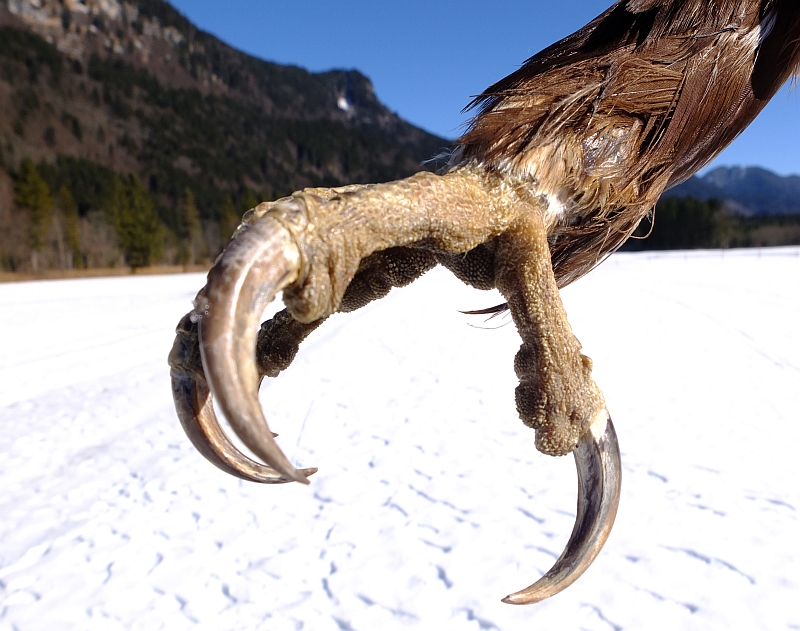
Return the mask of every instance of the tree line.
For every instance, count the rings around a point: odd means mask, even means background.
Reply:
[[[239,80],[227,75],[230,90],[202,90],[203,80],[179,88],[159,74],[164,69],[157,63],[149,65],[132,55],[92,55],[81,61],[69,58],[37,34],[0,25],[0,100],[11,131],[0,139],[0,269],[21,271],[65,268],[204,263],[214,259],[246,210],[263,200],[279,198],[303,187],[386,181],[405,177],[419,170],[421,161],[439,152],[448,142],[398,121],[382,127],[387,111],[376,101],[366,78],[354,72],[312,73],[255,60],[205,36],[206,58],[193,51],[186,67],[241,74],[243,90],[233,89]],[[364,116],[345,120],[335,102],[344,85]],[[154,1],[141,5],[142,15],[172,16],[168,5]],[[211,48],[223,50],[231,64],[208,54]],[[250,82],[260,77],[255,93]],[[37,162],[22,159],[35,154]]]
[[[208,264],[217,255],[238,224],[243,211],[258,204],[260,200],[254,192],[245,190],[236,198],[226,195],[215,219],[202,221],[194,192],[187,186],[177,208],[166,209],[136,174],[119,175],[90,162],[71,160],[55,165],[36,163],[26,157],[12,175],[14,205],[0,228],[0,263],[3,271],[13,271],[127,266],[133,269],[154,265],[177,264],[185,265]]]
[[[120,175],[92,162],[61,157],[55,165],[43,162],[36,164],[26,157],[12,175],[15,206],[8,226],[0,226],[0,263],[4,271],[12,271],[127,266],[134,270],[145,266],[177,264],[184,265],[208,264],[214,259],[235,229],[244,211],[255,206],[266,197],[244,187],[235,198],[227,193],[210,219],[202,219],[194,191],[187,185],[177,207],[167,206],[136,174]],[[622,248],[629,251],[786,245],[800,244],[800,216],[744,218],[729,213],[719,200],[702,201],[689,197],[677,197],[661,200]]]
[[[731,213],[720,200],[713,199],[705,201],[689,197],[671,197],[659,201],[651,214],[642,221],[632,236],[620,249],[630,251],[657,250],[706,249],[800,245],[800,215],[745,217]]]

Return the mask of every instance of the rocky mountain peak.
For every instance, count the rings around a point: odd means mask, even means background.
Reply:
[[[280,65],[261,60],[236,50],[209,34],[198,29],[173,7],[163,0],[136,0],[129,2],[108,0],[0,0],[6,6],[11,22],[38,34],[68,58],[86,65],[93,56],[117,58],[149,72],[166,85],[181,88],[196,88],[203,94],[230,95],[254,101],[271,114],[290,118],[331,119],[358,126],[378,127],[388,132],[408,134],[413,129],[379,102],[369,78],[354,70],[337,70],[321,73],[310,73],[300,68]],[[0,23],[9,22],[0,15]]]
[[[316,73],[255,58],[196,28],[170,4],[161,0],[0,0],[0,179],[0,267],[8,270],[76,265],[97,266],[118,264],[126,243],[117,218],[135,209],[120,206],[125,195],[140,202],[142,216],[133,223],[150,226],[148,260],[196,262],[219,251],[243,211],[263,200],[277,198],[307,186],[327,186],[399,179],[426,167],[420,163],[442,151],[449,143],[405,122],[378,101],[370,79],[354,69]],[[128,252],[122,258],[131,265],[140,260]],[[27,188],[41,192],[38,197],[19,193]]]
[[[714,169],[701,176],[695,176],[664,194],[664,198],[688,196],[701,200],[719,199],[731,213],[745,217],[800,215],[800,176],[781,176],[761,167],[753,166],[722,166]]]
[[[8,0],[8,10],[70,58],[85,61],[99,44],[107,51],[122,55],[129,53],[139,57],[146,64],[156,48],[163,42],[173,49],[183,43],[185,38],[175,26],[162,26],[156,16],[140,15],[139,6],[126,2],[121,3],[114,0]]]

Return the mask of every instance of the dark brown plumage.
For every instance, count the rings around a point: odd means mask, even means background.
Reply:
[[[480,110],[460,142],[459,162],[474,161],[498,170],[509,170],[547,185],[566,208],[550,235],[552,260],[560,287],[582,276],[625,241],[665,189],[680,182],[708,163],[753,120],[800,63],[800,3],[796,0],[621,0],[585,27],[529,59],[519,70],[489,88],[469,105]]]

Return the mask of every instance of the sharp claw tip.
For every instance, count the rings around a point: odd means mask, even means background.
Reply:
[[[307,469],[295,469],[291,478],[293,480],[302,484],[308,485],[310,482],[306,476],[310,474]]]
[[[544,599],[529,595],[521,592],[517,592],[509,595],[500,600],[504,603],[514,605],[524,605],[539,602]]]

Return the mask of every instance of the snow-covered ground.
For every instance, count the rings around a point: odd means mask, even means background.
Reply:
[[[622,503],[611,538],[593,567],[570,589],[538,606],[505,606],[500,598],[535,581],[558,556],[572,528],[577,487],[572,458],[551,459],[533,450],[533,434],[515,418],[512,359],[520,342],[508,318],[487,321],[457,311],[494,305],[497,297],[465,288],[442,269],[358,313],[335,317],[305,343],[294,367],[262,389],[262,403],[285,451],[297,463],[321,467],[310,486],[263,487],[230,478],[205,462],[184,438],[172,408],[166,359],[177,322],[204,281],[201,274],[0,284],[0,630],[233,629],[338,631],[575,629],[598,630],[800,629],[800,459],[800,248],[776,250],[617,255],[562,294],[574,329],[590,355],[620,436],[624,466]]]

